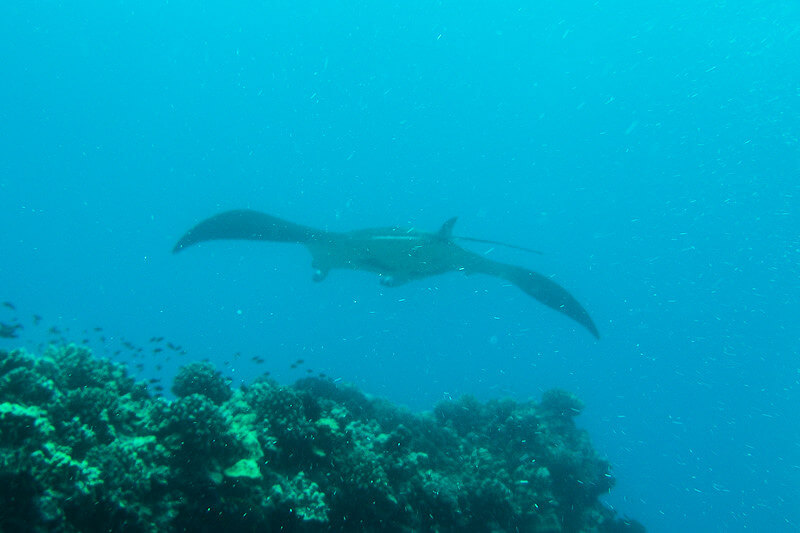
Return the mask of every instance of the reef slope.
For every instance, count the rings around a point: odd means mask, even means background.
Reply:
[[[0,502],[0,531],[323,531],[376,531],[639,532],[645,529],[634,521],[620,519],[597,499],[615,484],[608,464],[591,449],[587,433],[575,427],[573,418],[582,408],[580,401],[565,391],[548,391],[539,402],[491,401],[483,404],[470,397],[439,404],[432,413],[417,414],[323,379],[305,379],[289,387],[265,378],[235,390],[209,363],[193,363],[183,367],[174,381],[172,400],[151,396],[145,384],[134,381],[121,364],[97,358],[84,348],[73,345],[50,348],[40,357],[22,351],[0,352]]]

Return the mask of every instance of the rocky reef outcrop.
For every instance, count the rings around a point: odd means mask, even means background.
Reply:
[[[564,391],[548,391],[539,402],[491,401],[483,404],[470,397],[438,404],[432,413],[416,414],[324,379],[310,378],[285,387],[265,377],[237,389],[208,363],[192,363],[182,368],[173,384],[174,399],[155,397],[120,364],[94,357],[88,349],[72,345],[51,347],[39,357],[20,350],[0,353],[0,502],[0,531],[97,531],[152,532],[189,531],[349,531],[644,532],[642,525],[616,516],[597,499],[615,484],[608,465],[591,447],[587,434],[575,426],[574,418],[584,407],[578,399]]]

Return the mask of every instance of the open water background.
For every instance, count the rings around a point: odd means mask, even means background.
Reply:
[[[191,359],[210,358],[238,383],[267,370],[284,383],[305,376],[308,369],[355,383],[365,391],[421,410],[460,394],[526,400],[556,386],[575,392],[588,404],[579,422],[615,467],[618,484],[605,501],[655,531],[797,531],[800,527],[800,225],[800,4],[793,2],[584,1],[568,2],[398,2],[10,1],[0,3],[0,294],[18,308],[0,308],[0,321],[23,321],[21,339],[0,339],[0,348],[39,344],[54,325],[74,341],[102,326],[106,342],[91,337],[96,351],[113,353],[123,337],[141,346],[157,334],[185,347]],[[574,324],[498,280],[452,274],[388,289],[367,273],[334,271],[322,284],[312,283],[309,256],[301,246],[242,242],[208,243],[173,257],[170,247],[192,224],[223,209],[255,208],[296,222],[338,231],[399,224],[435,231],[444,220],[458,214],[456,234],[504,241],[545,251],[542,256],[476,244],[470,249],[553,276],[587,307],[604,337],[598,342]],[[181,361],[161,353],[138,359],[144,377],[171,376]]]

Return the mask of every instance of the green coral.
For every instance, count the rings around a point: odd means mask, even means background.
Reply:
[[[13,401],[35,405],[42,405],[51,401],[55,392],[55,383],[47,376],[47,372],[41,372],[43,363],[23,350],[15,350],[8,354],[0,363],[0,397],[7,401]]]
[[[304,472],[300,471],[291,479],[283,478],[280,483],[272,486],[270,497],[274,506],[297,516],[304,522],[318,523],[317,526],[327,523],[329,510],[325,502],[325,497],[318,485],[307,477]]]
[[[0,405],[0,426],[3,430],[0,434],[0,442],[4,446],[17,446],[32,438],[47,439],[54,430],[43,410],[35,406],[26,406],[5,402]]]
[[[232,466],[227,468],[223,472],[226,476],[234,478],[241,478],[260,479],[263,477],[260,471],[257,463],[252,459],[246,458],[240,460]]]
[[[540,405],[540,410],[546,415],[558,417],[574,417],[581,413],[584,407],[583,402],[573,394],[560,389],[552,389],[544,392]]]
[[[233,392],[230,387],[230,380],[222,376],[210,363],[202,362],[195,362],[182,367],[175,378],[172,391],[177,397],[185,397],[194,394],[201,394],[207,397],[215,404],[220,405],[231,398]]]
[[[614,485],[608,464],[592,450],[587,434],[576,427],[573,421],[584,405],[564,390],[546,392],[540,403],[499,400],[482,403],[471,397],[439,404],[431,414],[416,414],[326,380],[306,379],[289,388],[266,378],[236,390],[209,364],[191,364],[180,370],[174,386],[175,400],[149,397],[145,386],[129,377],[123,366],[94,357],[87,349],[71,346],[49,348],[41,358],[22,351],[0,352],[0,496],[7,503],[0,512],[0,530],[59,531],[181,531],[266,530],[507,531],[554,532],[562,531],[643,532],[640,523],[620,520],[597,499]]]

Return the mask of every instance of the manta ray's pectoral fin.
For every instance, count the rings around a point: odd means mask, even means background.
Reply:
[[[524,292],[546,306],[563,314],[587,329],[595,338],[600,339],[598,330],[590,316],[580,303],[565,289],[546,277],[536,272],[520,267],[490,260],[480,256],[474,256],[472,262],[466,270],[467,274],[482,273],[498,277],[506,280],[515,285]]]
[[[308,243],[325,236],[326,232],[297,224],[266,214],[251,210],[242,209],[229,211],[218,214],[202,221],[185,233],[173,248],[173,252],[177,253],[194,244],[206,241],[224,239],[236,239],[279,242]]]

